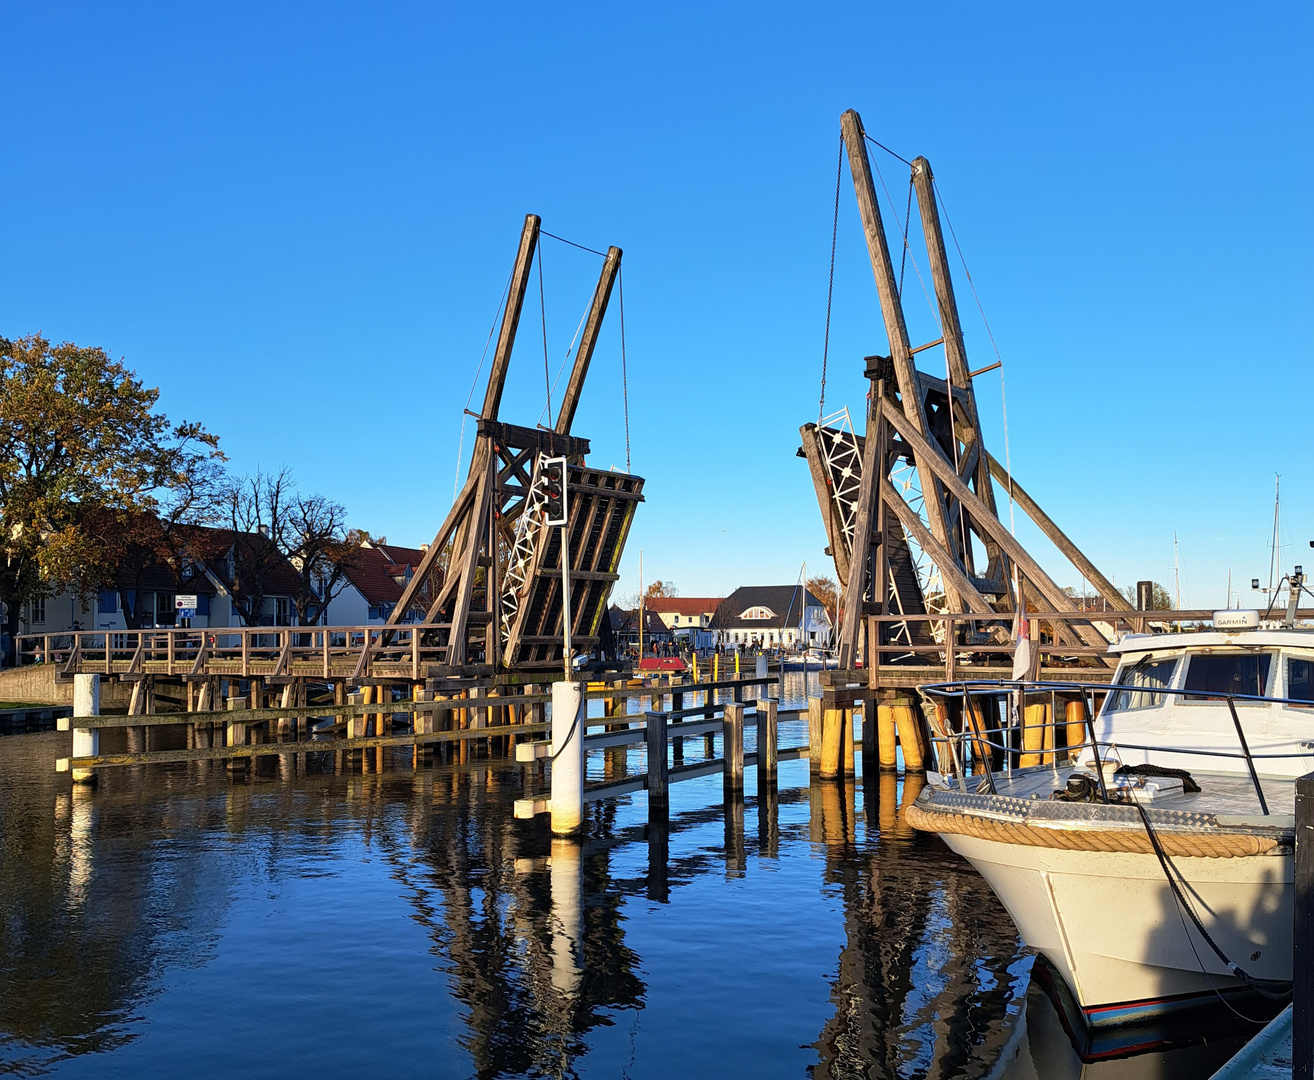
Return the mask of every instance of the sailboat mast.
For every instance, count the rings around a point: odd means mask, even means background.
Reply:
[[[1272,544],[1270,562],[1270,573],[1268,591],[1270,595],[1274,589],[1279,562],[1280,534],[1280,474],[1275,474],[1275,503]]]

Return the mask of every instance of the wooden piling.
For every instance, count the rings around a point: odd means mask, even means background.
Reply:
[[[732,795],[741,795],[744,787],[744,750],[743,739],[745,706],[740,703],[725,703],[723,711],[723,729],[724,787],[728,797]]]
[[[821,759],[819,774],[822,779],[833,779],[841,774],[844,736],[844,710],[833,706],[823,707]]]
[[[1293,959],[1292,1080],[1314,1080],[1314,772],[1296,779],[1293,927]]]
[[[672,756],[674,764],[679,765],[683,763],[684,751],[684,739],[678,735],[671,738]],[[683,709],[684,694],[680,691],[672,689],[671,696],[671,712],[677,714]],[[683,683],[682,678],[672,675],[671,680],[672,688]]]
[[[878,705],[877,732],[879,766],[882,771],[892,771],[897,769],[896,724],[893,704],[883,702]]]
[[[758,700],[756,708],[757,734],[757,778],[760,792],[764,786],[777,784],[778,753],[777,724],[778,702],[774,699],[764,698]]]
[[[902,750],[905,774],[920,773],[924,766],[924,756],[922,742],[922,735],[913,703],[910,699],[905,698],[899,700],[892,708],[900,746]]]
[[[856,775],[855,756],[854,709],[850,706],[842,710],[843,733],[842,752],[842,769],[844,777],[852,777]]]
[[[809,773],[813,775],[819,774],[821,770],[823,731],[823,704],[821,698],[808,698]]]
[[[647,757],[647,786],[650,814],[654,805],[665,807],[668,801],[667,719],[664,713],[657,712],[646,713],[645,738]]]
[[[226,746],[244,746],[247,742],[247,724],[238,720],[229,720],[226,726]],[[230,774],[245,772],[249,758],[231,757],[227,759],[227,768]],[[246,710],[247,702],[242,696],[232,696],[228,698],[227,707],[230,712],[240,712]]]
[[[1065,708],[1066,732],[1066,744],[1070,758],[1075,760],[1080,749],[1084,744],[1086,736],[1085,713],[1085,706],[1083,700],[1067,701]]]

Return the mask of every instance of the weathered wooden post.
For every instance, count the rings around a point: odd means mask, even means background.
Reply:
[[[100,712],[100,678],[98,674],[76,674],[74,678],[73,714],[75,718],[98,716]],[[72,757],[92,757],[99,755],[99,729],[73,726]],[[75,783],[95,783],[97,779],[96,770],[88,768],[73,768],[72,778]]]
[[[739,703],[726,703],[723,708],[723,771],[724,787],[727,799],[740,796],[744,786],[744,757],[743,738],[745,705]]]
[[[1314,772],[1298,778],[1296,782],[1295,813],[1294,897],[1292,1055],[1292,1080],[1314,1080]]]
[[[822,703],[821,698],[807,698],[809,749],[809,773],[814,776],[819,774],[821,768],[822,748],[823,716]]]
[[[416,736],[434,733],[434,712],[417,709],[412,713],[412,730]],[[413,768],[419,768],[424,764],[432,760],[433,743],[423,744],[417,742],[413,748]],[[412,690],[412,701],[414,705],[432,700],[429,690],[417,684]]]
[[[894,708],[891,704],[879,703],[877,710],[877,732],[879,767],[883,771],[897,770],[896,736],[896,722]]]
[[[842,708],[837,708],[832,702],[823,707],[821,758],[819,774],[822,779],[833,779],[840,775],[843,749],[843,726],[844,714]]]
[[[778,701],[768,698],[758,699],[756,710],[757,734],[757,776],[760,796],[763,786],[776,785],[778,757],[777,723]]]
[[[668,799],[667,723],[665,713],[649,711],[646,715],[645,738],[647,757],[647,785],[650,821],[656,807],[661,817],[665,818]]]
[[[237,720],[229,720],[226,726],[226,745],[231,747],[236,746],[244,746],[247,742],[247,724]],[[247,707],[247,700],[239,695],[228,697],[227,707],[230,712],[238,712],[245,711]],[[228,757],[227,762],[227,768],[230,774],[245,771],[247,763],[246,758],[236,757]]]
[[[1066,731],[1066,744],[1070,757],[1075,760],[1079,750],[1085,741],[1085,708],[1082,700],[1068,701],[1065,707]]]
[[[921,734],[914,710],[912,699],[904,697],[898,700],[895,705],[893,711],[900,744],[903,752],[905,774],[920,773],[923,768],[923,757],[921,739]]]
[[[585,765],[584,743],[586,702],[583,684],[558,680],[552,686],[551,744],[552,748],[550,790],[552,832],[557,835],[568,835],[577,831],[582,826]]]
[[[844,777],[852,777],[856,775],[855,758],[855,742],[854,723],[855,711],[851,703],[842,710],[843,733],[842,750],[842,769]]]
[[[671,712],[675,717],[677,723],[684,719],[679,714],[683,708],[683,693],[672,688],[671,697]],[[677,765],[682,764],[684,753],[684,738],[675,735],[671,740],[673,762]],[[671,675],[671,687],[683,684],[683,677]]]

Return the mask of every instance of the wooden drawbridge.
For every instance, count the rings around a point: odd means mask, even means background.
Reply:
[[[557,421],[551,429],[510,424],[499,419],[499,409],[519,319],[540,233],[539,216],[526,216],[481,412],[467,480],[388,621],[391,626],[410,620],[436,625],[426,645],[437,646],[441,663],[455,673],[482,674],[496,671],[558,669],[563,665],[562,568],[560,530],[545,525],[541,461],[553,457],[567,458],[572,649],[585,652],[599,645],[609,597],[637,504],[642,500],[643,479],[633,474],[588,468],[589,442],[570,431],[622,258],[621,249],[609,247],[584,325]]]
[[[1111,612],[1126,612],[1132,606],[986,450],[973,387],[974,372],[969,365],[951,277],[932,170],[924,156],[911,161],[910,200],[915,196],[933,283],[940,338],[915,346],[909,336],[860,116],[851,109],[842,116],[841,130],[880,303],[889,356],[867,356],[865,374],[871,385],[863,435],[858,435],[846,410],[801,427],[802,453],[808,461],[842,592],[839,638],[840,669],[882,662],[870,647],[868,617],[879,617],[879,645],[933,646],[931,614],[949,613],[949,633],[980,634],[983,627],[999,629],[1010,619],[1020,593],[1054,613],[1075,613],[1079,608],[1018,541],[997,513],[995,481],[1088,580]],[[1092,620],[1054,618],[1055,641],[1088,652],[1108,643]],[[943,349],[946,378],[918,370],[916,356],[930,349]],[[906,614],[908,622],[888,621]]]

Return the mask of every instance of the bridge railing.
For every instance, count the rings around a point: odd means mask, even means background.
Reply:
[[[434,624],[405,624],[394,626],[377,624],[352,626],[281,626],[97,630],[17,635],[15,660],[19,666],[41,663],[56,663],[63,674],[90,673],[115,674],[153,673],[173,676],[195,674],[253,675],[314,674],[326,678],[349,666],[354,677],[365,677],[377,663],[388,664],[392,670],[410,668],[410,676],[419,680],[426,665],[441,662],[447,647],[433,644],[441,627]]]

